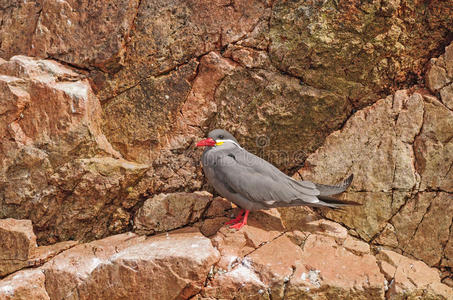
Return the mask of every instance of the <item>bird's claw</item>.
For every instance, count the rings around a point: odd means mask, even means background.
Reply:
[[[244,210],[241,210],[236,218],[229,221],[225,223],[227,225],[232,224],[234,224],[230,226],[230,228],[239,230],[240,229],[245,225],[247,224],[247,220],[249,212],[248,210],[245,210],[245,214],[244,215]]]
[[[233,219],[225,223],[225,225],[233,224],[234,225],[242,221],[244,210],[241,210],[236,217],[236,218]]]
[[[231,229],[235,229],[240,230],[245,224],[243,222],[239,222],[235,224],[230,226]]]
[[[231,219],[231,220],[225,223],[225,225],[229,225],[232,224],[234,225],[242,221],[242,215],[238,215],[235,219]]]

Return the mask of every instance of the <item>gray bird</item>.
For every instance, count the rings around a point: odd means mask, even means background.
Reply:
[[[208,133],[208,138],[197,143],[197,147],[206,147],[202,156],[202,163],[205,176],[218,193],[242,209],[236,218],[225,224],[232,224],[232,228],[239,229],[246,225],[249,212],[264,209],[268,209],[276,207],[303,206],[339,208],[350,205],[361,205],[354,202],[339,200],[328,196],[344,192],[352,182],[353,175],[351,175],[339,185],[329,185],[319,184],[308,181],[298,181],[288,176],[268,162],[243,149],[235,138],[227,131],[220,129],[215,129]]]

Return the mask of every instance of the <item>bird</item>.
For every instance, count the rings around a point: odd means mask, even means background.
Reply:
[[[236,218],[225,223],[238,230],[247,224],[249,212],[278,207],[303,206],[320,207],[327,207],[337,209],[347,206],[361,204],[350,201],[337,199],[329,196],[342,193],[349,187],[353,179],[353,173],[339,185],[329,185],[314,183],[310,181],[299,181],[285,174],[272,164],[242,148],[234,136],[224,129],[214,129],[208,133],[208,137],[198,142],[196,147],[205,147],[201,160],[204,173],[208,181],[220,195],[237,205],[241,209]]]

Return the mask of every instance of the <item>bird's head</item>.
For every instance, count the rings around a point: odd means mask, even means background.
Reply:
[[[234,137],[234,136],[225,130],[221,129],[216,129],[211,131],[210,131],[208,135],[208,138],[200,141],[196,144],[197,147],[201,147],[208,146],[208,147],[219,146],[221,145],[225,142],[230,141],[238,145],[239,145],[237,141]]]

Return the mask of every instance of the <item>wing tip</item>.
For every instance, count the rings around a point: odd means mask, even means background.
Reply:
[[[353,180],[354,176],[354,174],[352,174],[349,176],[343,181],[342,185],[342,187],[343,185],[346,190],[351,184]]]

